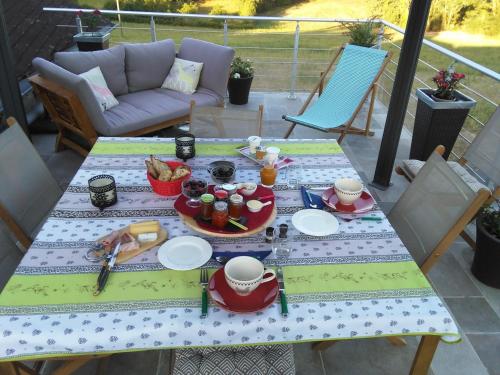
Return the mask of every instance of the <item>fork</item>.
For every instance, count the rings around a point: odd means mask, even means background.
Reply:
[[[206,269],[201,269],[200,276],[200,284],[202,288],[202,307],[201,318],[203,318],[207,317],[208,313],[208,301],[207,292],[206,288],[208,284],[208,270]]]

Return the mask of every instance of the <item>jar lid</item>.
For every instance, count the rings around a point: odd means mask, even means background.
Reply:
[[[221,188],[227,191],[232,191],[237,189],[237,186],[233,184],[227,183],[228,184],[224,184],[220,187],[223,187]]]
[[[239,194],[233,194],[232,196],[231,194],[230,201],[231,203],[238,204],[243,203],[243,196]]]
[[[214,192],[215,197],[217,197],[219,199],[226,199],[228,196],[228,192],[224,190],[219,190]]]
[[[213,202],[215,198],[213,194],[209,194],[208,193],[201,195],[200,200],[205,203],[209,203]]]
[[[227,203],[223,201],[219,201],[214,203],[214,209],[218,211],[227,211],[228,207]]]

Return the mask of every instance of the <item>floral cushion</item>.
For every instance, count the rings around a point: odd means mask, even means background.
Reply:
[[[91,87],[92,91],[98,102],[102,112],[120,104],[118,101],[109,89],[107,85],[101,70],[98,66],[90,70],[79,75],[87,81]]]
[[[203,63],[200,63],[176,58],[172,67],[168,75],[162,85],[162,88],[165,88],[181,92],[185,94],[193,94],[196,90],[200,77],[201,72],[203,67]]]
[[[450,167],[473,191],[477,193],[481,188],[488,189],[485,185],[481,183],[468,172],[463,166],[458,163],[454,161],[449,161],[447,162]],[[416,176],[425,163],[426,162],[418,160],[412,159],[407,160],[403,160],[402,165],[403,169],[408,176],[412,179]]]
[[[273,345],[271,346],[260,346],[225,348],[205,348],[176,350],[175,361],[173,375],[246,375],[250,374],[255,375],[291,375],[295,374],[295,369],[293,351],[292,345]]]

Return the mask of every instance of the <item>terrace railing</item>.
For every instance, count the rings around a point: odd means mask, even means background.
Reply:
[[[274,17],[217,15],[101,10],[102,15],[118,18],[119,24],[113,31],[111,43],[156,41],[160,39],[173,38],[178,44],[185,35],[230,46],[236,49],[238,55],[251,60],[256,68],[252,91],[288,91],[288,98],[295,99],[296,93],[309,91],[316,82],[337,48],[348,40],[344,23],[365,23],[368,19]],[[413,84],[415,89],[419,87],[432,87],[432,77],[438,69],[455,62],[457,70],[465,72],[468,77],[459,89],[477,101],[476,107],[471,111],[453,151],[453,156],[459,158],[498,105],[500,74],[484,66],[424,38],[421,56]],[[393,50],[393,57],[380,82],[379,100],[387,105],[391,94],[404,30],[382,19],[374,20],[380,27],[375,47]],[[404,126],[411,131],[416,109],[417,97],[412,93]],[[81,21],[76,13],[81,10],[66,8],[43,8],[49,12],[75,12],[75,24],[58,26],[82,28]],[[91,13],[93,9],[83,9],[83,13]]]

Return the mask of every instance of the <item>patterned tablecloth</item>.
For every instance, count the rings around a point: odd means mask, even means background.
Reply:
[[[105,291],[96,297],[92,294],[100,266],[85,261],[84,254],[98,237],[136,221],[152,218],[159,220],[172,237],[193,234],[181,221],[173,208],[174,198],[158,196],[152,192],[146,178],[144,159],[150,154],[175,159],[174,140],[154,138],[100,138],[85,161],[0,296],[0,359],[21,359],[90,353],[128,351],[161,348],[295,342],[397,335],[458,335],[458,330],[445,306],[424,277],[382,212],[376,208],[375,214],[384,218],[381,222],[354,220],[350,222],[340,220],[339,233],[325,237],[311,237],[291,230],[292,257],[283,262],[290,314],[287,318],[281,317],[278,302],[261,312],[235,315],[211,304],[207,319],[200,319],[199,270],[183,272],[168,270],[158,263],[155,248],[120,266],[111,274]],[[275,144],[303,166],[303,184],[323,186],[340,177],[358,177],[338,143],[332,140],[266,141]],[[196,146],[197,157],[188,161],[194,176],[209,179],[206,166],[214,160],[226,159],[236,162],[238,181],[259,181],[259,168],[255,163],[236,153],[235,148],[242,140],[198,140]],[[117,182],[118,204],[101,212],[90,204],[87,184],[88,178],[101,173],[113,174]],[[278,216],[275,225],[287,222],[291,228],[291,215],[304,208],[299,191],[287,189],[285,171],[281,170],[275,187]],[[236,252],[268,248],[261,234],[241,239],[207,238],[215,250]],[[271,255],[264,263],[272,266],[278,262]],[[207,265],[214,270],[218,265],[213,261]]]

